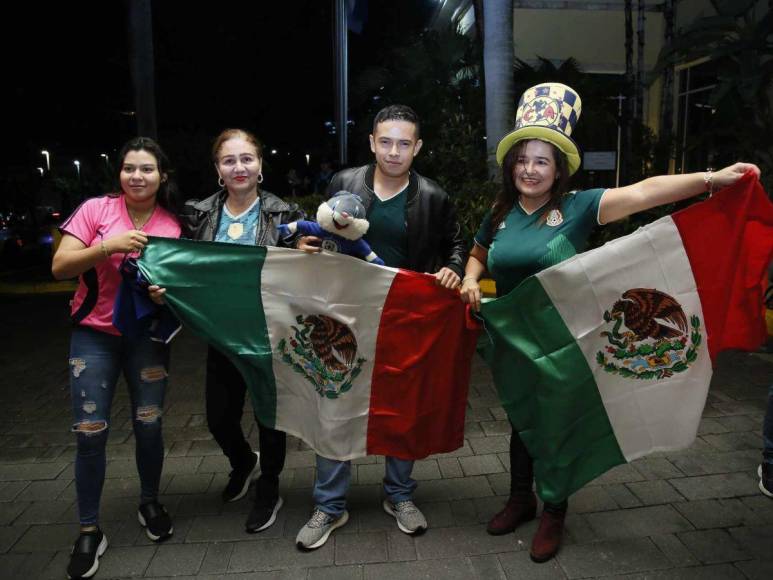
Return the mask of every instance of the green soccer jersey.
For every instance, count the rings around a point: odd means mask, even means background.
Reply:
[[[399,193],[385,201],[381,201],[378,197],[374,196],[368,210],[367,218],[370,224],[368,231],[365,237],[371,248],[384,261],[386,266],[395,267],[404,267],[407,259],[407,230],[405,212],[407,194],[405,189]]]
[[[517,202],[495,232],[491,232],[491,211],[487,212],[475,239],[477,244],[488,250],[487,268],[496,283],[498,297],[507,294],[525,278],[562,261],[582,251],[594,226],[598,223],[599,207],[604,188],[566,193],[562,201],[559,214],[550,215],[547,223],[540,224],[541,208],[528,215]]]

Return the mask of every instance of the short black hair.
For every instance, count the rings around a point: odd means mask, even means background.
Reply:
[[[382,108],[376,115],[373,122],[373,134],[375,135],[377,126],[379,123],[396,120],[409,122],[415,125],[416,129],[416,138],[420,138],[420,121],[416,112],[411,108],[405,105],[395,104]]]

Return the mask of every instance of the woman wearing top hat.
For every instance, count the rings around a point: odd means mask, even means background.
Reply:
[[[715,172],[652,177],[625,187],[569,192],[569,178],[580,168],[580,150],[570,136],[581,112],[581,98],[572,88],[556,83],[545,83],[528,89],[522,96],[517,109],[515,129],[501,140],[495,156],[503,171],[503,186],[483,220],[468,260],[461,288],[461,299],[479,310],[481,293],[478,281],[485,271],[495,279],[498,297],[507,294],[524,279],[583,250],[593,228],[650,208],[684,199],[733,184],[746,172],[761,173],[756,165],[740,162]],[[533,468],[532,460],[518,433],[513,429],[510,445],[511,479],[510,496],[504,508],[489,521],[487,531],[494,535],[509,533],[519,525],[535,517],[537,502],[532,488]],[[530,554],[535,563],[552,559],[560,545],[567,505],[566,501],[560,504],[545,503],[539,527],[533,539]]]

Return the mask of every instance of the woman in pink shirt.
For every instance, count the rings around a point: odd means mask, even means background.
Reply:
[[[168,159],[152,139],[139,137],[127,142],[119,156],[120,192],[86,200],[61,227],[63,238],[53,259],[52,272],[57,280],[79,276],[79,285],[71,305],[71,315],[74,325],[69,359],[71,395],[74,418],[72,430],[77,436],[75,476],[80,522],[80,534],[73,548],[67,573],[70,578],[89,578],[97,572],[99,558],[107,548],[107,539],[98,526],[99,504],[105,476],[106,458],[105,452],[110,420],[110,409],[119,376],[123,372],[129,389],[136,447],[136,460],[141,486],[138,519],[152,541],[161,541],[171,536],[173,529],[171,518],[157,499],[164,455],[161,415],[166,387],[169,347],[146,336],[130,339],[121,335],[112,322],[114,305],[121,282],[120,265],[125,256],[137,255],[148,242],[148,235],[179,238],[180,227],[174,212],[175,184],[171,182]]]

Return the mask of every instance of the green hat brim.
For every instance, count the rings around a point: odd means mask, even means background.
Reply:
[[[581,157],[579,148],[576,143],[562,132],[556,129],[550,127],[534,126],[528,126],[517,129],[508,134],[499,142],[496,152],[496,158],[497,162],[501,167],[505,157],[513,145],[520,141],[534,139],[545,141],[553,144],[563,153],[567,156],[569,173],[572,175],[581,167]]]

